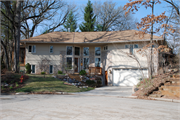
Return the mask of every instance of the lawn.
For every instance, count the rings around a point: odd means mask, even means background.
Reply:
[[[46,76],[46,78],[41,77],[43,76],[29,75],[29,79],[25,82],[25,86],[24,86],[21,88],[16,89],[15,92],[79,92],[88,91],[93,89],[95,89],[90,87],[86,88],[77,88],[76,86],[64,85],[64,82],[52,77],[48,76]]]

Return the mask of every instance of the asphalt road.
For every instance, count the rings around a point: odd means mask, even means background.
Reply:
[[[116,96],[94,96],[72,95],[9,95],[7,96],[3,94],[0,98],[0,120],[180,120],[180,103],[169,102],[149,100],[133,99],[127,98],[123,98]]]

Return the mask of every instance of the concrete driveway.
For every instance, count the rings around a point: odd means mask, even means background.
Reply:
[[[104,87],[96,88],[93,90],[85,92],[73,93],[75,95],[87,95],[102,96],[109,96],[124,97],[128,97],[132,95],[132,87],[128,87],[116,86],[106,86]]]

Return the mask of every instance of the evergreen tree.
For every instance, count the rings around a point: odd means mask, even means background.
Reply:
[[[94,16],[92,5],[90,1],[88,0],[87,7],[86,5],[84,12],[85,10],[84,14],[84,18],[85,22],[84,22],[79,26],[81,27],[79,27],[82,32],[89,31],[94,31],[94,25],[96,18],[96,16]]]
[[[74,16],[72,11],[71,11],[68,16],[67,20],[64,25],[63,25],[67,32],[68,32],[68,28],[70,28],[70,32],[75,32],[75,31],[77,28],[76,18]]]

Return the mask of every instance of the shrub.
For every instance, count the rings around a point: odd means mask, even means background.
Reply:
[[[96,87],[97,85],[97,83],[93,80],[86,80],[86,84],[90,87]]]
[[[62,71],[58,71],[58,74],[63,74],[63,72]]]
[[[45,72],[41,72],[42,75],[47,74]]]
[[[30,74],[32,70],[31,71],[31,66],[28,62],[25,66],[26,70],[27,73]]]
[[[85,70],[81,70],[79,73],[79,75],[86,75],[86,71]]]

